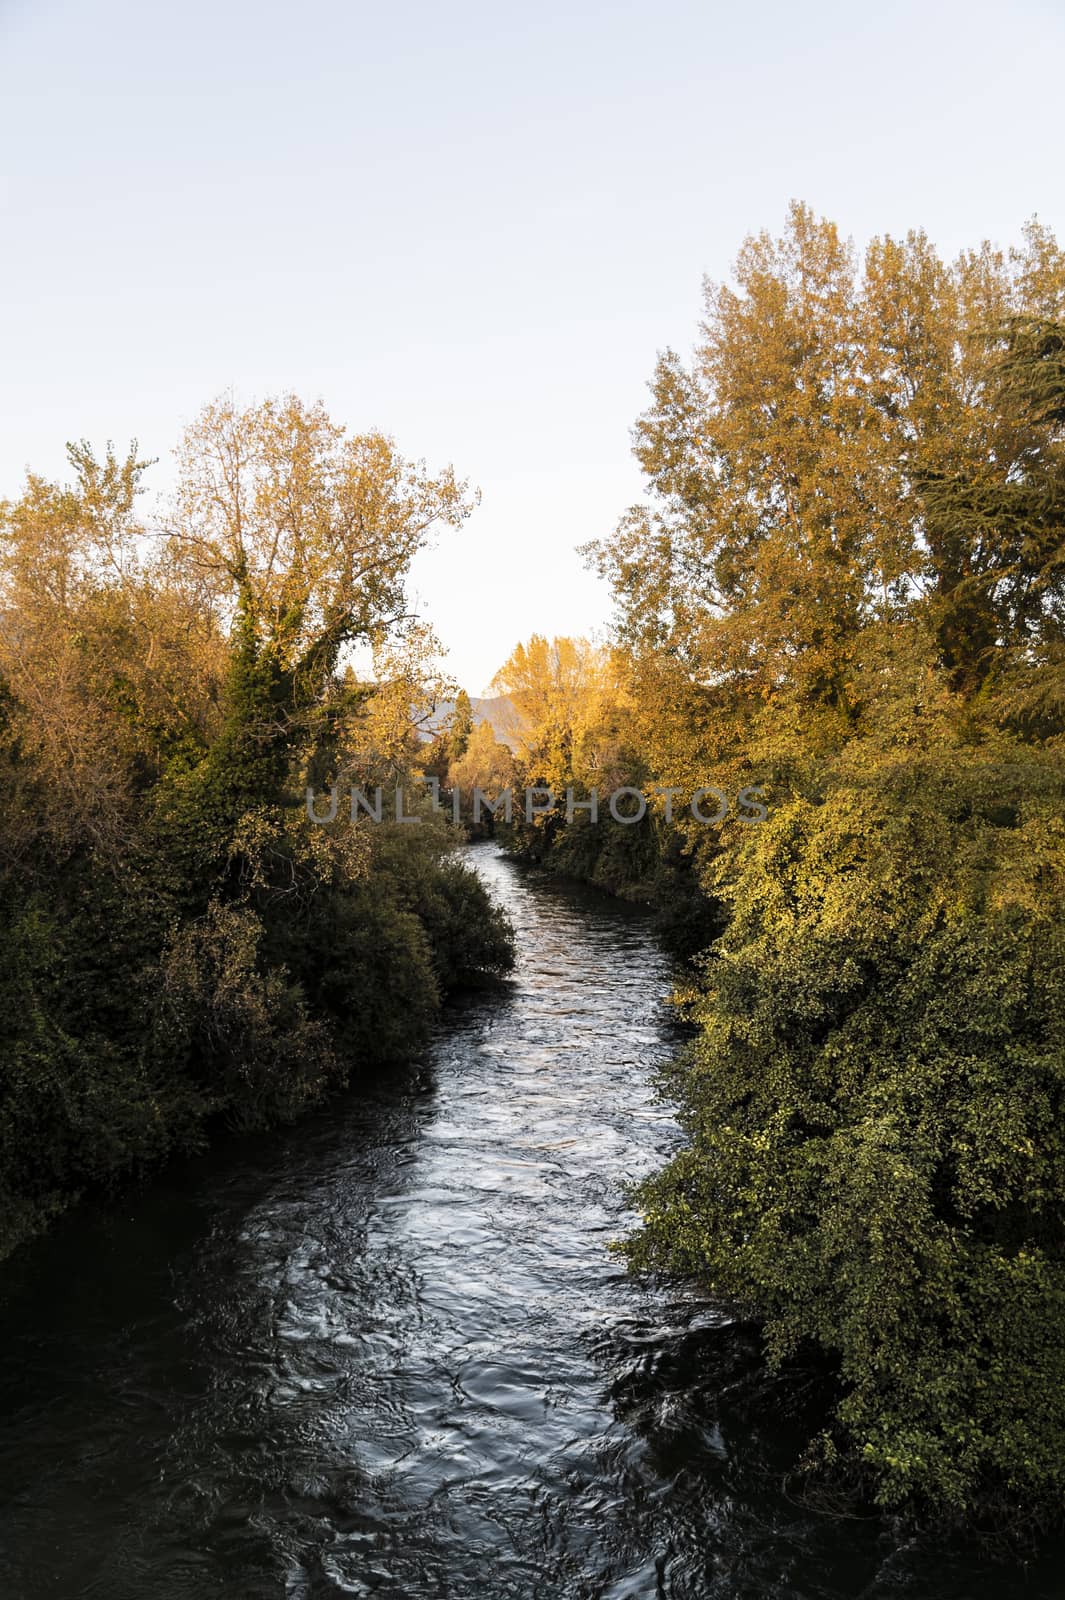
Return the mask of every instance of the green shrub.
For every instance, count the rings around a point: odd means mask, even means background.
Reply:
[[[782,803],[721,862],[719,888],[734,906],[731,927],[712,949],[691,1011],[702,1032],[672,1076],[688,1137],[687,1147],[640,1191],[645,1224],[626,1246],[634,1266],[692,1273],[764,1322],[768,1351],[779,1362],[812,1340],[837,1361],[844,1396],[822,1448],[862,1470],[882,1505],[930,1505],[959,1518],[997,1501],[1060,1511],[1065,1472],[1065,832],[1061,757],[1002,744],[891,756],[852,746],[817,796]]]

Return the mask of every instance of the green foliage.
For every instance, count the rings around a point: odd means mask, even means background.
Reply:
[[[330,1033],[322,1019],[312,1014],[303,992],[281,964],[264,962],[261,951],[265,936],[264,924],[249,907],[214,900],[201,917],[179,926],[159,962],[160,1002],[155,1019],[157,1045],[176,1054],[200,1090],[205,1108],[227,1112],[231,1122],[240,1127],[259,1127],[291,1118],[341,1078]]]
[[[456,698],[454,710],[448,731],[450,757],[451,761],[461,761],[466,753],[473,730],[473,716],[470,698],[467,690],[460,690]]]
[[[731,903],[732,921],[705,961],[705,982],[690,998],[701,1034],[673,1076],[689,1139],[688,1147],[640,1191],[646,1224],[627,1246],[634,1265],[694,1273],[764,1322],[769,1352],[779,1361],[812,1340],[837,1358],[844,1391],[835,1422],[839,1438],[869,1473],[881,1504],[931,1505],[953,1516],[973,1515],[993,1494],[1047,1510],[1060,1505],[1065,1446],[1065,976],[1065,776],[1059,752],[1037,752],[1001,738],[973,746],[957,738],[923,750],[898,727],[899,747],[856,741],[823,773],[818,794],[792,796],[719,862],[719,890]]]
[[[513,936],[503,910],[487,898],[477,875],[454,857],[439,864],[414,887],[421,922],[428,939],[434,975],[442,993],[482,986],[485,982],[503,977],[514,962]]]
[[[0,1256],[85,1187],[106,1181],[140,1160],[160,1157],[176,1144],[189,1142],[190,1125],[200,1122],[206,1109],[192,1084],[168,1078],[169,1047],[155,1059],[140,1044],[151,1029],[151,1009],[141,948],[144,908],[135,895],[123,898],[111,885],[79,875],[33,891],[19,903],[6,902],[0,939]]]
[[[618,823],[607,812],[606,799],[603,795],[600,816],[593,826],[585,813],[576,813],[572,824],[564,825],[564,817],[552,832],[548,848],[539,858],[552,870],[568,876],[585,880],[613,894],[636,899],[650,899],[656,890],[660,853],[658,831],[651,815],[628,824]]]

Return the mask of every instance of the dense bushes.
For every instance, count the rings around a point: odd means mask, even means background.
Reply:
[[[433,520],[464,515],[461,485],[407,466],[380,435],[351,439],[292,398],[241,413],[228,404],[208,409],[185,442],[180,487],[157,554],[133,514],[141,465],[73,449],[76,484],[66,489],[31,478],[22,500],[3,508],[0,572],[0,1257],[82,1190],[202,1142],[214,1119],[245,1129],[292,1117],[373,1064],[417,1049],[448,991],[504,973],[512,960],[511,932],[476,877],[449,856],[455,840],[440,822],[402,828],[339,817],[330,827],[310,821],[302,799],[307,782],[407,783],[418,754],[412,723],[426,665],[417,628],[394,643],[406,564]],[[364,683],[340,666],[342,645],[356,637],[378,647],[378,671]]]
[[[634,1264],[693,1273],[765,1322],[769,1350],[778,1361],[812,1341],[838,1358],[844,1398],[824,1444],[830,1459],[839,1445],[865,1468],[883,1504],[932,1504],[951,1514],[971,1513],[998,1492],[1046,1510],[1059,1505],[1065,1446],[1065,1266],[1065,769],[1059,749],[1037,753],[1009,741],[922,749],[916,729],[908,750],[852,745],[825,775],[819,793],[792,797],[720,863],[719,888],[732,904],[731,925],[709,954],[690,1009],[702,1031],[672,1076],[690,1142],[640,1193],[647,1221],[628,1247]]]
[[[105,869],[80,867],[34,887],[22,900],[9,877],[0,924],[0,1254],[80,1191],[180,1149],[200,1146],[213,1119],[248,1128],[291,1117],[375,1063],[407,1055],[422,1043],[446,993],[505,971],[512,955],[509,931],[472,871],[442,855],[440,839],[409,869],[402,845],[387,851],[370,840],[363,878],[318,886],[304,907],[216,895],[197,913],[152,891],[150,879],[116,881]]]

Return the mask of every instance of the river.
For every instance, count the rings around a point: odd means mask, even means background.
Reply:
[[[1061,1594],[1050,1558],[1032,1570],[913,1542],[876,1521],[824,1516],[789,1492],[784,1474],[799,1437],[759,1386],[756,1341],[699,1295],[633,1283],[606,1247],[630,1222],[623,1185],[659,1164],[678,1138],[667,1108],[656,1100],[652,1072],[678,1042],[666,1007],[669,965],[644,917],[601,896],[524,874],[489,845],[468,852],[516,925],[521,961],[511,986],[450,1008],[425,1059],[352,1092],[292,1130],[224,1144],[111,1203],[83,1206],[0,1272],[0,1594],[3,1600],[310,1600],[343,1595],[502,1600],[839,1600],[908,1594],[918,1600],[1045,1600]]]

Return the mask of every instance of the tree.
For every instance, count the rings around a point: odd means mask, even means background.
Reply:
[[[148,463],[138,460],[135,445],[121,461],[110,445],[100,462],[85,443],[67,447],[74,481],[59,486],[30,473],[22,496],[0,506],[0,671],[10,693],[9,725],[22,756],[22,771],[40,785],[36,813],[35,836],[64,851],[89,843],[97,850],[121,858],[132,798],[170,765],[187,766],[202,758],[217,723],[217,705],[225,663],[225,643],[216,615],[195,583],[175,583],[152,562],[134,501]],[[30,836],[14,820],[5,837]]]
[[[1052,567],[1052,515],[1036,537],[1031,519],[1019,524],[1017,486],[1060,447],[1054,410],[1007,405],[997,355],[1027,317],[1047,318],[1065,295],[1065,258],[1048,233],[1032,224],[1023,249],[1004,256],[987,246],[944,265],[921,234],[873,240],[863,270],[832,224],[796,204],[778,241],[763,233],[746,241],[736,265],[736,287],[705,285],[706,320],[690,367],[667,351],[653,376],[651,406],[636,426],[636,448],[653,500],[628,512],[613,538],[588,547],[615,590],[620,638],[637,658],[648,721],[666,740],[697,704],[725,716],[742,742],[765,707],[780,701],[792,716],[835,720],[839,737],[855,724],[853,665],[874,634],[921,617],[958,692],[973,695],[991,671],[1057,628],[1062,574]]]
[[[671,653],[698,683],[727,678],[735,693],[767,694],[785,678],[799,683],[807,697],[846,705],[848,664],[874,577],[882,568],[890,585],[897,562],[877,540],[886,518],[871,386],[853,359],[861,344],[861,310],[853,252],[830,223],[817,221],[806,207],[793,206],[783,239],[748,238],[737,262],[737,289],[706,284],[704,333],[690,370],[670,351],[660,360],[652,386],[653,405],[637,425],[635,452],[658,502],[658,509],[635,508],[597,555],[619,594],[624,637],[636,647]]]
[[[213,403],[190,427],[178,453],[181,478],[166,528],[168,559],[178,573],[193,572],[208,583],[230,625],[230,656],[225,685],[223,725],[203,764],[174,787],[166,806],[166,829],[187,875],[215,871],[235,824],[250,806],[275,800],[331,693],[341,651],[356,639],[379,648],[394,632],[417,625],[406,606],[404,584],[411,560],[438,523],[459,525],[471,511],[472,499],[449,467],[434,476],[402,458],[383,434],[351,435],[330,421],[321,405],[310,407],[292,396],[240,410],[229,399]]]
[[[449,728],[449,747],[451,760],[460,761],[466,752],[474,726],[471,702],[468,693],[463,689],[458,692]]]
[[[308,406],[292,395],[241,410],[228,398],[209,405],[187,432],[178,453],[180,481],[168,531],[176,563],[191,565],[210,575],[228,607],[259,651],[273,654],[296,699],[314,697],[323,674],[333,669],[342,646],[357,638],[373,640],[406,616],[404,580],[412,558],[439,522],[460,525],[472,508],[471,498],[450,467],[431,477],[422,465],[406,462],[383,433],[352,435],[331,422],[321,405]]]
[[[609,651],[582,638],[557,638],[550,640],[535,634],[527,642],[518,645],[494,679],[493,690],[506,697],[514,707],[518,763],[528,783],[544,783],[561,795],[571,783],[588,785],[607,778],[610,736],[615,735],[623,710],[618,665]]]
[[[484,795],[494,798],[513,786],[515,779],[515,765],[509,746],[497,740],[491,723],[482,720],[472,731],[461,756],[452,761],[447,776],[448,785],[459,790],[468,816],[472,814],[473,789],[480,789]]]
[[[1031,223],[1023,247],[1006,256],[986,245],[946,266],[938,261],[923,234],[873,241],[866,263],[867,346],[880,383],[876,404],[883,415],[898,526],[906,528],[912,553],[906,575],[910,611],[923,611],[934,628],[938,657],[959,693],[971,695],[1052,629],[1062,593],[1060,572],[1050,571],[1046,524],[1056,516],[1045,495],[1047,469],[1061,450],[1051,412],[1027,403],[1021,393],[1019,331],[1065,307],[1065,258],[1050,234]],[[1041,503],[1043,535],[1035,531]]]

